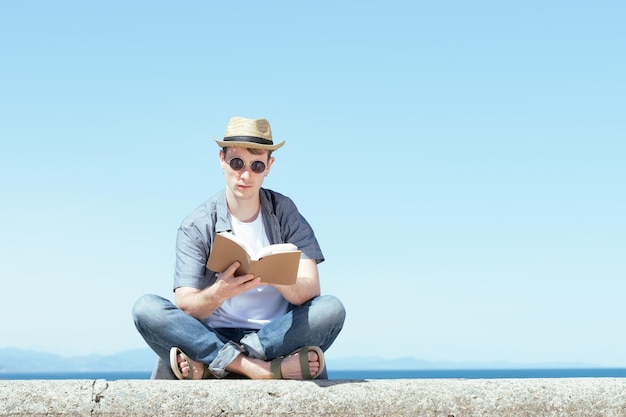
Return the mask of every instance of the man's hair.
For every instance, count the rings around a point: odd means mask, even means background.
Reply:
[[[265,149],[251,148],[246,148],[249,152],[255,155],[259,155],[264,153],[266,151]],[[227,155],[227,151],[228,147],[224,147],[222,150],[225,156]],[[270,149],[268,152],[268,162],[271,157],[272,152]]]

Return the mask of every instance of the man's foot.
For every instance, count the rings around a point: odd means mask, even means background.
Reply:
[[[292,379],[296,380],[311,379],[311,376],[321,374],[321,361],[317,352],[313,350],[308,350],[308,363],[309,377],[306,376],[306,370],[302,369],[300,355],[306,354],[306,351],[300,351],[291,354],[283,358],[280,362],[280,378],[285,379]],[[278,377],[278,375],[272,375],[272,377]]]
[[[178,379],[193,379],[195,380],[211,378],[212,376],[206,365],[191,359],[183,352],[179,348],[173,347],[170,352],[170,365],[174,373]]]
[[[265,361],[248,357],[244,354],[240,354],[226,369],[231,372],[246,376],[251,379],[290,379],[294,380],[313,379],[317,378],[324,370],[324,357],[321,349],[313,346],[306,346],[284,357],[279,357],[271,361]],[[201,379],[214,378],[206,365],[190,358],[178,348],[174,347],[170,353],[170,367],[178,379],[192,379],[197,380]]]
[[[191,359],[187,360],[180,352],[177,356],[177,360],[179,368],[183,377],[187,379],[190,373],[189,363],[191,363],[193,370],[193,377],[192,379],[196,380],[201,379],[204,371],[204,366],[205,365]]]
[[[323,352],[318,347],[304,347],[286,356],[277,358],[272,361],[264,361],[260,359],[251,358],[242,353],[227,366],[226,370],[230,372],[235,372],[246,376],[251,379],[286,379],[299,380],[317,378],[324,368],[324,361]],[[301,355],[306,355],[302,358],[301,359]]]

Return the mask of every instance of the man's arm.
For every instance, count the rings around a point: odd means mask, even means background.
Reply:
[[[240,263],[234,262],[229,268],[219,275],[214,284],[202,290],[190,287],[179,287],[175,289],[176,306],[189,315],[198,319],[203,320],[209,317],[226,300],[260,285],[260,278],[251,274],[235,277],[234,274]]]
[[[297,280],[295,284],[291,285],[281,285],[273,284],[288,301],[295,305],[300,305],[314,297],[319,296],[321,292],[317,264],[316,260],[312,259],[301,259],[299,264]]]

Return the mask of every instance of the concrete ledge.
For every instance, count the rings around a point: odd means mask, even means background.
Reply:
[[[177,381],[122,380],[118,381],[92,380],[0,380],[0,416],[264,416],[412,416],[453,417],[494,416],[587,416],[626,417],[626,378],[574,378],[570,379],[522,379],[470,380],[451,379],[405,380],[258,381],[242,380]]]

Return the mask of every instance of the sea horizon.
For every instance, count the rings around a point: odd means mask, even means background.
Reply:
[[[502,361],[478,362],[430,361],[412,357],[396,358],[362,357],[357,356],[345,358],[325,357],[329,380],[403,379],[492,379],[515,378],[582,378],[605,377],[626,378],[626,366],[620,365],[612,366],[574,362],[515,363]],[[66,357],[55,354],[14,348],[0,348],[0,380],[16,379],[20,380],[89,379],[123,380],[127,379],[142,380],[149,379],[157,359],[156,355],[149,349],[139,349],[123,351],[112,355],[93,355]]]
[[[626,368],[545,368],[531,369],[525,368],[520,369],[437,369],[399,370],[395,369],[385,370],[376,369],[352,370],[328,370],[328,379],[333,380],[401,379],[498,379],[559,378],[626,378]],[[85,379],[89,380],[104,379],[109,381],[122,380],[150,380],[152,371],[135,371],[129,372],[117,371],[77,371],[75,372],[0,372],[0,380],[68,380]]]

